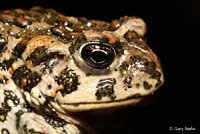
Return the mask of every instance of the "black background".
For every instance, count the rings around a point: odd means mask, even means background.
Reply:
[[[66,15],[73,16],[84,16],[88,18],[105,20],[107,22],[125,15],[131,16],[136,15],[143,18],[146,22],[148,27],[147,41],[150,46],[159,57],[165,74],[165,83],[161,89],[154,95],[154,99],[149,105],[136,107],[130,107],[116,111],[110,116],[109,114],[104,116],[102,115],[96,119],[90,118],[88,122],[101,133],[126,134],[140,133],[143,131],[151,132],[156,131],[160,131],[163,133],[175,134],[173,133],[182,133],[179,131],[169,131],[169,127],[193,127],[200,130],[200,114],[199,105],[200,99],[199,95],[200,85],[199,81],[198,48],[199,42],[197,42],[199,34],[198,28],[200,15],[200,2],[192,0],[184,1],[180,0],[162,1],[126,0],[117,0],[113,1],[105,0],[96,0],[90,1],[78,0],[74,1],[54,0],[17,0],[4,0],[0,2],[0,10],[12,8],[29,8],[37,5],[50,8],[53,8],[61,12]],[[184,131],[183,133],[196,133],[198,131]],[[111,118],[111,123],[108,123]]]

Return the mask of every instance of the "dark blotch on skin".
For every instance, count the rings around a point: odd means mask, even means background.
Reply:
[[[14,17],[14,22],[13,23],[17,26],[22,28],[26,28],[27,26],[32,24],[32,21],[29,19],[22,17],[16,17],[15,19]]]
[[[69,30],[68,32],[64,27],[60,26],[61,27],[53,27],[52,26],[51,31],[54,35],[59,36],[62,38],[63,38],[68,35],[66,34],[69,34]]]
[[[150,62],[146,59],[139,56],[132,56],[134,57],[130,57],[130,61],[131,65],[134,65],[132,66],[140,70],[145,72],[150,73],[155,70],[155,63],[154,62]]]
[[[125,43],[117,41],[113,46],[115,49],[116,53],[120,56],[124,54],[124,51],[123,46],[126,45]]]
[[[4,52],[6,48],[6,44],[8,43],[8,39],[7,38],[2,36],[2,34],[0,34],[0,53]]]
[[[131,57],[130,60],[131,65],[137,69],[139,69],[139,70],[149,74],[151,78],[156,79],[158,81],[158,85],[161,84],[161,79],[160,81],[161,73],[156,70],[156,64],[152,61],[150,61],[146,59],[139,56],[133,56],[135,57]]]
[[[78,75],[76,75],[76,74],[72,69],[68,69],[68,67],[64,69],[60,74],[60,75],[55,77],[55,81],[59,84],[57,85],[62,85],[63,87],[64,88],[60,89],[61,94],[64,96],[66,94],[68,94],[78,89],[78,87],[77,87],[79,84],[78,79]]]
[[[4,74],[2,78],[0,78],[0,83],[3,84],[7,84],[5,83],[9,80],[8,79]]]
[[[18,105],[20,102],[20,98],[17,97],[17,96],[13,91],[9,90],[4,90],[5,99],[4,99],[7,103],[7,100],[13,100],[11,101],[15,104],[13,105]]]
[[[32,24],[32,21],[29,19],[24,17],[24,14],[20,14],[14,11],[12,12],[2,13],[0,16],[0,21],[2,21],[4,23],[13,24],[21,28],[26,28],[27,26]]]
[[[58,52],[54,52],[50,53],[47,48],[44,47],[46,46],[42,46],[37,48],[31,53],[30,57],[27,58],[27,60],[31,60],[33,65],[34,66],[38,65],[43,62],[46,62],[53,58],[63,58],[63,55],[59,55]]]
[[[151,88],[153,86],[146,81],[144,81],[143,84],[144,89],[148,89],[147,90]]]
[[[128,76],[129,77],[125,77],[123,81],[124,83],[125,84],[126,84],[128,88],[132,88],[132,77]]]
[[[26,103],[22,103],[22,105],[21,105],[24,110],[25,108],[27,112],[33,112],[35,109],[29,105],[28,106],[28,102],[25,100]]]
[[[8,113],[11,109],[11,107],[7,104],[6,100],[3,104],[2,102],[2,108],[0,108],[0,122],[4,122],[6,120]]]
[[[119,68],[121,72],[126,71],[128,71],[129,64],[127,62],[123,62],[120,66]]]
[[[0,121],[2,122],[6,121],[6,120],[8,113],[11,109],[11,107],[7,104],[7,100],[8,99],[4,98],[4,102],[1,104],[2,108],[0,106]]]
[[[161,73],[157,71],[153,71],[152,73],[151,71],[151,78],[153,78],[159,80],[161,76]]]
[[[48,87],[48,89],[51,89],[52,87],[53,86],[49,84]]]
[[[24,90],[29,91],[40,82],[41,78],[41,76],[36,72],[34,72],[29,69],[24,65],[20,67],[15,70],[12,76],[12,78],[17,86],[24,89]]]
[[[131,77],[130,73],[128,73],[132,70],[130,70],[130,66],[135,68],[146,73],[150,75],[150,78],[155,79],[157,80],[157,84],[154,86],[157,87],[162,83],[160,79],[161,75],[161,73],[156,70],[156,64],[154,62],[142,57],[138,55],[139,56],[133,56],[129,58],[131,59],[127,62],[123,62],[120,66],[119,69],[124,79],[124,81],[123,81],[126,86],[130,86],[129,85],[127,82],[127,78]],[[149,88],[149,85],[147,86],[146,82],[144,82],[144,87]],[[136,85],[137,89],[139,86],[140,85]],[[130,78],[129,81],[130,83]]]
[[[130,65],[126,62],[124,62],[120,65],[119,69],[121,73],[123,76],[123,83],[124,83],[126,87],[131,88],[132,88],[132,83],[133,77],[131,73],[127,73],[129,66]]]
[[[16,59],[17,58],[11,57],[10,59],[6,60],[5,60],[2,62],[0,62],[0,70],[2,70],[7,71],[12,65]]]
[[[23,40],[19,42],[15,47],[13,52],[13,56],[18,57],[16,58],[21,58],[22,53],[25,51],[27,44],[26,44],[28,40]]]
[[[44,115],[44,117],[45,121],[53,127],[53,128],[62,127],[67,124],[66,121],[65,121],[60,118],[56,116],[50,116]]]
[[[18,129],[20,124],[20,120],[21,116],[25,113],[21,110],[19,110],[19,111],[15,113],[16,119],[16,128]]]
[[[38,47],[31,53],[30,57],[29,57],[25,60],[31,60],[33,65],[35,66],[40,64],[42,62],[46,60],[47,57],[48,59],[48,50],[49,49],[45,48],[45,46],[40,46],[42,47]]]
[[[97,98],[97,100],[101,100],[103,98],[101,97],[105,97],[107,96],[113,100],[117,97],[114,95],[114,85],[116,84],[116,80],[113,78],[106,78],[108,79],[103,79],[99,81],[96,88],[97,88],[97,90],[95,94]]]
[[[139,56],[133,56],[135,57],[131,57],[130,60],[131,65],[136,68],[140,70],[141,71],[143,71],[151,75],[151,77],[155,79],[159,79],[160,78],[160,74],[157,70],[156,72],[156,64],[152,61],[150,61],[145,58],[143,58]]]
[[[46,74],[48,74],[52,73],[54,66],[58,63],[57,60],[51,61],[53,60],[48,59],[50,60],[45,61],[44,67],[43,67],[41,71]]]
[[[135,88],[137,88],[141,87],[140,86],[139,82],[138,84],[137,82],[135,86],[137,87]]]
[[[161,75],[161,73],[157,71],[153,72],[152,71],[151,78],[156,79],[157,79],[157,83],[156,83],[155,87],[159,87],[161,84],[162,83],[160,79]]]
[[[128,42],[132,42],[134,40],[139,39],[139,35],[135,32],[133,31],[129,31],[124,35],[125,38]]]
[[[155,86],[155,88],[159,87],[162,83],[161,80],[158,80]]]

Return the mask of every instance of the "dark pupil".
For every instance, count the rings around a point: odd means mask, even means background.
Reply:
[[[81,57],[84,59],[85,63],[92,67],[99,69],[102,69],[107,67],[112,63],[114,59],[115,53],[114,49],[110,46],[104,43],[96,42],[90,42],[92,43],[87,43],[87,45],[85,45],[82,49],[81,53]]]
[[[90,59],[94,61],[92,62],[98,63],[102,63],[106,61],[108,57],[106,52],[102,51],[95,51],[90,54]]]

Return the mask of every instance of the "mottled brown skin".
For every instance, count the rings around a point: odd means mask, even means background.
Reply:
[[[162,69],[159,61],[157,57],[143,39],[146,29],[146,23],[140,18],[127,16],[114,20],[110,23],[97,20],[89,20],[83,17],[79,18],[69,16],[65,16],[51,9],[46,9],[39,7],[34,7],[29,10],[19,9],[6,10],[0,12],[0,133],[5,134],[27,134],[31,133],[52,134],[74,134],[87,133],[91,134],[92,132],[87,125],[68,114],[74,112],[102,109],[108,109],[137,104],[139,102],[148,95],[154,93],[163,84],[164,80]]]

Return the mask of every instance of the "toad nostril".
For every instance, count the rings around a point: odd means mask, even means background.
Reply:
[[[85,44],[84,44],[79,51],[82,58],[86,64],[94,68],[101,69],[107,68],[113,61],[115,57],[115,51],[113,47],[108,44],[100,42],[89,42]]]

